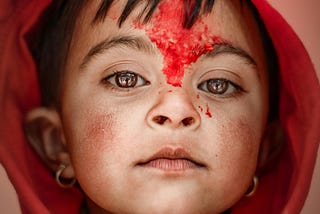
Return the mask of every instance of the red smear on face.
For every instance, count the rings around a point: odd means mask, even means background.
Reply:
[[[212,115],[209,108],[208,104],[206,104],[206,113],[205,113],[210,119],[212,116]]]
[[[145,26],[137,24],[136,27],[145,30],[152,42],[154,42],[164,57],[164,65],[163,72],[166,76],[168,85],[169,84],[176,87],[181,87],[184,74],[184,70],[185,66],[195,62],[202,55],[213,50],[213,45],[219,43],[223,43],[222,39],[209,32],[208,26],[199,20],[195,24],[191,29],[187,29],[183,28],[184,10],[183,0],[178,1],[165,1],[159,5],[159,10],[154,16],[151,21],[152,25]]]
[[[212,115],[209,108],[208,104],[206,104],[206,110],[205,115],[207,115],[210,119],[212,116]],[[203,112],[204,109],[200,106],[198,106],[198,107],[201,113],[202,112]]]

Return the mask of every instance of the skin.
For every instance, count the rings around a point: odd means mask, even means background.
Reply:
[[[162,38],[151,39],[148,29],[153,25],[152,21],[146,25],[137,27],[135,18],[142,8],[136,8],[120,29],[116,19],[122,10],[125,1],[116,1],[104,22],[94,25],[89,22],[93,19],[98,6],[96,1],[90,1],[82,12],[75,29],[63,78],[60,115],[66,142],[77,180],[87,196],[90,213],[220,213],[232,206],[245,194],[254,174],[259,150],[259,146],[267,120],[268,106],[268,86],[267,74],[261,41],[256,25],[246,5],[222,0],[217,0],[213,12],[203,18],[190,29],[189,34],[195,34],[207,26],[208,31],[203,33],[207,38],[217,37],[235,47],[240,48],[253,58],[255,64],[249,63],[247,58],[233,53],[203,54],[191,63],[185,63],[180,85],[171,84],[165,71],[168,66],[168,57],[157,46],[156,40]],[[139,37],[152,47],[147,51],[124,45],[119,46],[115,45],[90,57],[87,56],[91,49],[109,37],[118,37],[118,35]],[[174,161],[160,159],[148,165],[141,164],[162,149],[171,151],[182,150],[201,166],[178,158]],[[113,72],[128,70],[141,76],[136,87],[122,88],[116,85]],[[231,84],[225,94],[215,94],[200,85],[208,80],[219,78],[227,79],[242,88],[238,89]],[[155,24],[169,35],[171,29],[160,23]],[[196,45],[205,46],[206,41],[194,41]],[[195,47],[189,47],[188,52]]]

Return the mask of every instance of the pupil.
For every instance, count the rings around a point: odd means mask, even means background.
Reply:
[[[227,82],[223,80],[210,80],[208,83],[208,90],[213,93],[219,94],[223,94],[227,89]]]
[[[137,81],[137,76],[135,74],[131,73],[121,73],[116,75],[116,84],[120,87],[128,88],[129,87],[134,87],[136,85]]]

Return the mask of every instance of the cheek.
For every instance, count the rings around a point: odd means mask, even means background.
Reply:
[[[112,146],[115,135],[115,125],[116,127],[115,121],[116,121],[113,115],[114,114],[110,114],[94,115],[93,113],[91,117],[89,114],[89,116],[85,118],[88,118],[84,127],[83,136],[80,140],[82,142],[87,145],[91,145],[94,149],[98,150],[103,149],[112,149],[113,146]]]
[[[259,149],[260,139],[252,126],[242,119],[237,121],[230,121],[221,126],[218,131],[219,133],[216,141],[220,147],[214,157],[211,159],[214,164],[217,176],[221,182],[220,185],[223,188],[221,192],[227,193],[234,192],[233,196],[228,195],[223,195],[224,198],[236,201],[242,197],[251,181],[256,168],[258,151]]]
[[[74,136],[70,139],[74,139],[70,142],[70,150],[72,161],[77,173],[86,172],[99,171],[98,168],[101,167],[101,162],[105,162],[107,156],[114,150],[115,144],[115,139],[117,127],[116,119],[113,114],[104,114],[91,112],[83,116],[81,121],[78,125],[79,129],[75,129]]]
[[[220,171],[219,175],[224,176],[221,178],[227,182],[225,185],[236,188],[232,184],[233,182],[237,183],[236,180],[243,181],[244,185],[254,172],[255,170],[260,141],[260,133],[257,132],[252,125],[244,120],[234,120],[219,124],[215,132],[211,136],[211,145],[213,151],[217,151],[211,155],[211,161],[216,171]]]
[[[115,139],[117,127],[117,118],[112,114],[100,112],[90,112],[81,116],[81,120],[78,120],[77,129],[73,129],[74,131],[70,137],[71,141],[69,141],[72,164],[75,170],[77,180],[84,191],[94,197],[102,194],[101,189],[104,185],[109,187],[111,179],[110,177],[110,173],[108,173],[108,168],[112,159],[116,144]]]
[[[230,121],[220,127],[220,133],[219,137],[224,144],[222,148],[223,148],[222,153],[236,153],[230,157],[236,157],[235,159],[238,159],[242,157],[245,159],[251,159],[257,152],[259,145],[259,139],[257,131],[247,121],[239,119],[238,121]],[[235,160],[232,158],[229,159],[232,163]],[[241,155],[239,154],[244,153]]]

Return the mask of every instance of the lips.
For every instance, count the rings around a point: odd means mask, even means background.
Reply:
[[[149,158],[147,160],[139,162],[137,165],[143,167],[147,167],[159,169],[165,171],[182,171],[190,169],[194,169],[203,168],[205,167],[205,165],[196,160],[187,152],[182,148],[175,149],[169,148],[164,148],[157,152]]]

